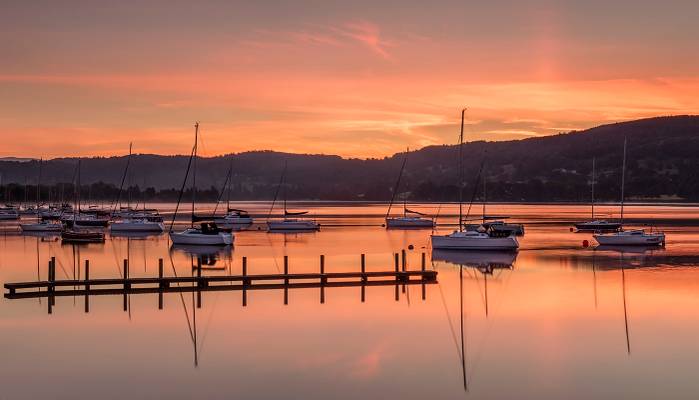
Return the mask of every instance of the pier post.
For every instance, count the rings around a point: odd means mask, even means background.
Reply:
[[[324,255],[320,255],[320,272],[321,276],[320,281],[321,285],[320,290],[320,303],[324,305],[325,299],[325,289],[324,285],[327,281],[327,278],[325,276],[325,257]]]
[[[50,267],[51,274],[51,282],[55,284],[56,278],[56,262],[55,257],[51,256],[51,269]],[[50,301],[52,306],[55,305],[55,296],[51,296],[49,300]],[[55,292],[55,285],[52,284],[51,289],[51,293]]]
[[[124,259],[123,262],[123,275],[124,283],[123,288],[124,286],[123,303],[123,310],[124,312],[128,311],[128,297],[127,290],[130,289],[130,284],[128,283],[127,282],[129,278],[129,274],[128,259]]]
[[[243,256],[242,259],[242,286],[243,284],[242,291],[242,304],[244,307],[247,306],[247,286],[249,282],[247,278],[247,257]]]
[[[401,269],[402,271],[406,271],[406,267],[407,263],[406,258],[406,251],[407,250],[403,249],[401,251]]]
[[[89,293],[90,287],[89,283],[90,277],[90,265],[89,260],[85,260],[85,274],[84,272],[85,288],[84,309],[85,313],[89,313]]]
[[[162,279],[163,279],[164,268],[163,267],[163,260],[161,257],[158,262],[158,274],[159,282],[158,303],[158,309],[161,310],[163,309],[163,294],[162,290],[164,286]]]
[[[289,284],[288,274],[289,272],[289,268],[288,257],[286,254],[284,257],[283,263],[285,279],[284,280],[284,284],[287,285]]]
[[[423,274],[422,274],[421,278],[422,282],[421,286],[422,292],[422,300],[424,301],[426,298],[426,288],[425,281],[426,261],[426,256],[425,252],[422,252],[421,257],[421,270]]]
[[[202,268],[201,257],[197,257],[197,308],[201,308],[202,296],[200,288],[205,285],[202,279]]]
[[[123,272],[124,284],[124,288],[125,290],[130,289],[130,285],[127,281],[129,280],[129,270],[128,259],[124,259],[123,262]]]
[[[361,278],[362,282],[366,282],[367,281],[366,272],[366,259],[365,254],[361,254],[360,260],[361,264]]]

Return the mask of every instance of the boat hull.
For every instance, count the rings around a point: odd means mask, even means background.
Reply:
[[[267,223],[269,231],[316,231],[320,229],[320,225],[314,222],[310,221],[271,221]]]
[[[164,231],[164,227],[162,223],[156,222],[137,222],[115,222],[110,225],[110,232],[160,232]]]
[[[487,250],[510,251],[518,250],[519,244],[515,237],[511,236],[505,237],[490,237],[486,238],[472,237],[455,237],[447,235],[432,235],[431,240],[433,249],[452,250]]]
[[[222,246],[231,245],[233,242],[233,236],[231,233],[223,232],[219,232],[215,234],[194,233],[185,231],[183,232],[170,232],[170,238],[173,244],[178,245],[191,245],[214,246]]]
[[[592,232],[596,231],[605,232],[609,232],[618,231],[621,227],[621,223],[591,223],[583,223],[575,224],[575,228],[579,231],[584,232]]]
[[[386,218],[386,227],[389,228],[434,228],[434,221],[426,219],[418,218]]]
[[[23,232],[60,232],[63,230],[63,226],[60,224],[53,224],[31,223],[26,224],[20,224],[20,228],[21,228]]]
[[[626,235],[610,234],[608,235],[593,235],[594,239],[602,246],[659,246],[664,244],[665,240],[664,234],[654,234],[632,235]]]

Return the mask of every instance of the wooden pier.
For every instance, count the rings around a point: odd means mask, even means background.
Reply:
[[[425,269],[425,253],[422,254],[421,270],[407,270],[404,250],[399,263],[399,253],[394,254],[394,266],[393,270],[375,271],[366,271],[366,257],[361,254],[359,271],[341,272],[325,272],[325,256],[320,255],[319,273],[290,273],[288,258],[284,256],[284,272],[275,274],[248,274],[247,257],[242,257],[242,273],[238,275],[202,275],[201,259],[198,259],[192,276],[164,276],[163,259],[159,259],[158,277],[130,277],[128,261],[124,259],[122,278],[90,278],[90,260],[85,261],[84,279],[57,280],[55,272],[55,257],[48,262],[48,280],[7,283],[3,284],[7,292],[4,297],[9,299],[48,298],[48,312],[51,313],[56,297],[73,296],[85,296],[85,311],[89,313],[89,297],[99,295],[123,295],[125,312],[127,308],[126,296],[133,294],[159,294],[159,308],[163,308],[163,294],[170,293],[197,292],[197,306],[201,308],[201,293],[216,291],[242,291],[242,306],[247,306],[247,292],[253,290],[284,290],[284,304],[288,304],[288,290],[294,289],[320,288],[320,302],[325,303],[325,289],[339,287],[361,287],[361,301],[365,302],[365,288],[376,286],[395,286],[395,301],[399,300],[399,286],[405,291],[406,285],[422,285],[422,298],[425,299],[425,284],[437,284],[437,271]]]

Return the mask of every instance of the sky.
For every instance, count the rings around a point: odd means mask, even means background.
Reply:
[[[410,148],[457,143],[461,108],[467,107],[466,140],[508,140],[547,135],[649,116],[699,113],[699,1],[622,0],[550,1],[543,0],[439,1],[198,1],[156,0],[110,2],[80,1],[4,1],[0,14],[0,156],[45,157],[125,154],[131,141],[136,153],[187,154],[192,146],[194,121],[201,122],[201,155],[258,150],[337,154],[347,157],[382,157]]]

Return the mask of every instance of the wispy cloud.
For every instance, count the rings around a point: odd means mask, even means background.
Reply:
[[[368,48],[373,52],[386,59],[392,58],[387,49],[393,44],[381,36],[381,31],[377,25],[364,21],[346,23],[343,28],[334,28],[335,32],[342,36],[348,37],[355,40]]]

